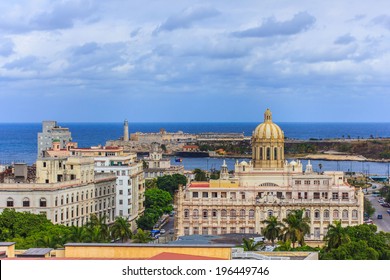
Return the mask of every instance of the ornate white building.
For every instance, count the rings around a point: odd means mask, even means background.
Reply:
[[[284,157],[284,134],[280,127],[273,122],[271,113],[268,108],[264,115],[264,122],[256,127],[252,137],[253,152],[251,161],[236,162],[234,176],[229,176],[226,164],[222,166],[220,179],[207,182],[193,182],[179,190],[176,198],[177,210],[175,225],[177,235],[206,234],[214,235],[232,233],[261,233],[265,225],[261,222],[271,216],[276,216],[281,220],[287,216],[289,212],[295,209],[305,209],[305,214],[310,220],[310,234],[305,238],[313,240],[322,240],[329,224],[336,220],[341,220],[343,225],[357,225],[363,223],[363,192],[347,184],[343,172],[335,171],[328,171],[321,173],[313,172],[310,162],[306,165],[304,172],[301,161],[294,161],[288,162]]]

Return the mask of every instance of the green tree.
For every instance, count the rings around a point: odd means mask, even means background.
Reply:
[[[178,188],[178,183],[175,178],[171,175],[164,175],[166,176],[158,177],[157,180],[157,187],[162,190],[169,192],[172,196]]]
[[[295,243],[297,243],[301,246],[305,245],[304,240],[304,235],[310,232],[309,219],[303,216],[304,212],[303,208],[299,210],[293,210],[287,217],[283,219],[285,226],[282,231],[283,241],[289,240],[293,243],[293,248],[295,248]]]
[[[365,197],[364,198],[364,212],[368,215],[366,216],[370,217],[375,213],[375,209],[372,205],[370,201]]]
[[[204,171],[198,168],[196,168],[196,170],[195,168],[193,172],[195,175],[195,181],[207,181],[206,174]]]
[[[153,240],[150,235],[150,233],[142,230],[143,229],[138,229],[136,234],[133,237],[133,242],[136,243],[147,243]]]
[[[89,240],[95,240],[90,242],[108,242],[110,238],[110,233],[109,228],[106,222],[107,218],[106,214],[98,217],[98,216],[94,214],[90,214],[90,220],[87,224],[86,227],[87,231],[87,235],[91,235],[86,238]],[[96,236],[97,233],[100,236]]]
[[[255,242],[253,239],[249,239],[243,238],[243,245],[244,251],[256,251],[262,247],[264,246],[264,242],[260,241],[259,242]]]
[[[340,220],[338,221],[334,221],[334,223],[333,224],[329,224],[327,233],[324,239],[326,242],[327,246],[327,250],[335,249],[339,247],[343,244],[350,242],[350,238],[345,228],[343,228]]]
[[[173,174],[172,176],[175,180],[178,186],[180,185],[185,186],[187,183],[187,177],[181,174]]]
[[[158,211],[159,210],[163,212],[164,213],[168,213],[172,211],[173,209],[172,205],[171,205],[173,200],[171,194],[168,192],[157,188],[153,188],[151,189],[147,189],[145,192],[145,208],[151,208]]]
[[[119,238],[120,238],[122,243],[123,243],[125,239],[130,239],[132,235],[131,228],[130,230],[130,225],[127,220],[126,218],[120,217],[116,217],[116,218],[113,224],[110,229],[111,230],[111,234],[114,239]]]
[[[155,188],[157,188],[157,178],[151,178],[153,179],[149,179],[145,180],[145,185],[146,189]]]
[[[85,227],[80,227],[72,226],[70,229],[69,241],[79,243],[84,242],[86,239],[86,231]]]
[[[321,259],[328,260],[334,259],[337,260],[375,260],[379,259],[379,253],[375,250],[369,246],[365,240],[360,240],[358,241],[354,241],[347,243],[343,244],[336,249],[333,249],[321,255]]]
[[[282,230],[282,228],[284,225],[284,224],[278,221],[277,217],[273,216],[271,216],[266,220],[262,221],[262,223],[266,224],[266,226],[263,230],[263,235],[269,240],[271,240],[272,244],[273,247],[274,245],[274,241],[279,237]]]

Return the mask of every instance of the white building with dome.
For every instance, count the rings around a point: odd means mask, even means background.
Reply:
[[[322,240],[326,234],[328,226],[336,220],[341,220],[343,226],[363,224],[363,206],[364,196],[361,189],[357,190],[346,182],[343,172],[337,171],[314,172],[310,162],[304,168],[300,160],[287,161],[284,157],[284,134],[280,127],[272,122],[272,113],[268,108],[264,114],[264,122],[257,126],[253,133],[252,140],[252,161],[236,161],[234,175],[229,175],[226,163],[222,165],[220,179],[207,182],[192,182],[180,189],[176,197],[177,211],[175,224],[177,236],[194,234],[215,235],[233,233],[239,233],[260,234],[265,226],[262,222],[270,216],[277,216],[280,221],[287,216],[290,211],[297,209],[305,209],[305,214],[310,220],[310,233],[305,239],[312,240]]]

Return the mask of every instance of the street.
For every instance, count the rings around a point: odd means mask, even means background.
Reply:
[[[378,230],[379,231],[390,232],[390,215],[385,211],[389,209],[390,209],[385,207],[381,206],[378,201],[379,197],[372,196],[372,194],[364,196],[372,203],[372,205],[376,211],[372,217],[370,217],[373,221],[376,226],[377,224]],[[370,188],[369,191],[377,190],[382,186],[379,184],[375,183],[372,185],[378,187],[375,189]],[[377,219],[377,214],[382,214],[383,219]]]

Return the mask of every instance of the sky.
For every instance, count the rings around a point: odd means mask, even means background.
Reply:
[[[286,122],[390,122],[389,106],[390,102],[390,8],[388,0],[358,1],[354,0],[305,1],[249,0],[234,1],[112,0],[108,1],[88,0],[61,1],[35,0],[0,1],[0,122],[38,122],[49,119],[65,122],[121,122],[125,119],[136,122],[262,122],[265,109],[270,107],[275,121]]]

